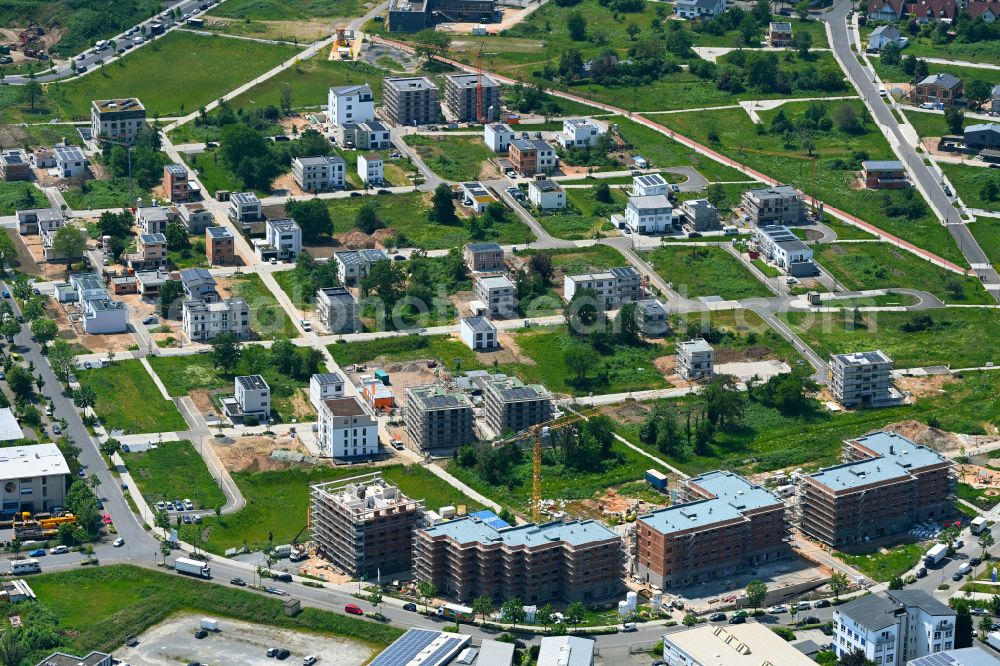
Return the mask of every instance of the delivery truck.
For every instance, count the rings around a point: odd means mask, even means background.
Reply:
[[[219,621],[217,619],[207,618],[201,618],[200,623],[200,628],[207,631],[218,632],[220,631]]]
[[[180,573],[183,573],[204,578],[211,578],[210,567],[206,562],[187,558],[180,557],[175,562],[175,570]]]
[[[926,554],[924,558],[925,564],[929,567],[937,565],[945,556],[948,552],[948,548],[946,544],[935,544]]]
[[[981,516],[978,516],[971,521],[970,528],[972,534],[977,535],[984,531],[987,527],[987,522],[985,518]]]

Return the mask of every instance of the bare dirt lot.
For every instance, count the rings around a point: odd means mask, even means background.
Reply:
[[[219,618],[220,629],[218,633],[210,632],[205,639],[195,639],[193,633],[199,626],[200,616],[186,614],[175,616],[143,633],[137,647],[126,647],[116,652],[116,658],[122,662],[146,666],[169,666],[197,661],[208,666],[261,665],[273,664],[275,660],[265,656],[269,647],[282,647],[292,651],[292,656],[285,662],[290,664],[301,663],[305,655],[315,655],[320,665],[359,666],[372,657],[372,650],[365,645],[344,639],[313,633],[291,631],[264,625]]]
[[[279,435],[273,438],[266,436],[248,436],[232,439],[212,438],[210,442],[218,457],[225,468],[231,472],[240,471],[263,471],[283,469],[287,467],[287,463],[269,457],[272,451],[282,449],[304,454],[309,454],[297,439],[286,435]]]

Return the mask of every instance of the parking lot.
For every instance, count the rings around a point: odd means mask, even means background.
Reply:
[[[185,614],[175,616],[142,634],[136,647],[123,647],[115,655],[122,663],[134,666],[170,666],[197,661],[207,666],[244,665],[263,665],[279,663],[276,659],[267,657],[265,653],[269,647],[282,647],[291,651],[291,656],[281,663],[299,665],[307,654],[317,656],[317,665],[360,666],[373,655],[368,647],[348,640],[219,618],[220,631],[199,640],[193,636],[199,625],[200,616]]]

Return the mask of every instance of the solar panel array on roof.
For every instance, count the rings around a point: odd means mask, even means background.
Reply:
[[[484,523],[496,529],[502,529],[511,526],[507,522],[497,516],[497,514],[489,510],[483,510],[469,514],[470,517],[479,519]]]
[[[470,636],[449,636],[441,632],[411,628],[400,638],[393,643],[371,662],[371,666],[406,666],[416,663],[418,656],[420,666],[435,666],[446,663],[470,640]]]

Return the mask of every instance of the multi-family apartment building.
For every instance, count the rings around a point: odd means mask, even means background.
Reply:
[[[47,208],[43,209],[29,209],[15,211],[20,235],[52,234],[65,224],[65,218],[62,211],[56,208]]]
[[[438,88],[428,77],[405,77],[395,78],[391,77],[384,80],[382,114],[390,122],[396,125],[425,125],[437,123],[440,112],[438,105]]]
[[[207,341],[224,332],[231,332],[241,339],[246,339],[250,335],[249,308],[244,299],[237,297],[215,302],[208,302],[201,300],[188,300],[183,303],[182,329],[191,341]]]
[[[390,131],[385,125],[375,119],[364,122],[353,122],[335,126],[333,131],[334,135],[341,146],[361,150],[379,150],[391,148]]]
[[[345,187],[346,169],[346,161],[338,155],[331,156],[297,157],[292,160],[292,170],[293,178],[300,188],[307,192],[318,192]]]
[[[474,23],[478,24],[496,22],[497,18],[497,0],[391,0],[388,8],[386,24],[390,32],[415,32],[432,27],[440,22]]]
[[[367,277],[371,267],[376,262],[390,260],[384,251],[375,249],[360,249],[362,250],[338,252],[333,255],[337,264],[339,281],[343,284],[352,284]]]
[[[377,455],[379,449],[378,424],[367,403],[355,396],[321,400],[318,412],[318,427],[316,442],[322,456],[340,459]]]
[[[749,190],[743,194],[741,205],[743,212],[749,216],[751,222],[756,226],[797,224],[805,220],[805,210],[798,192],[790,185],[777,185],[772,187]]]
[[[176,163],[164,164],[164,173],[162,181],[163,187],[170,201],[174,203],[182,203],[190,200],[198,190],[196,188],[196,184],[190,180],[188,170],[184,165]]]
[[[802,531],[813,538],[837,548],[876,540],[908,531],[915,522],[940,520],[950,515],[953,509],[951,502],[955,483],[951,473],[952,463],[946,458],[895,433],[876,432],[844,443],[844,463],[802,476],[797,486],[798,504],[796,518]]]
[[[562,130],[556,137],[557,142],[565,149],[580,149],[594,146],[604,133],[604,129],[590,118],[569,118],[563,120]]]
[[[445,447],[458,447],[473,442],[473,406],[465,393],[458,391],[449,391],[439,385],[425,385],[406,388],[403,418],[410,446],[416,451]]]
[[[790,276],[802,277],[813,276],[819,272],[813,260],[813,251],[788,228],[781,225],[756,226],[754,233],[756,244],[760,253]]]
[[[649,234],[662,234],[672,227],[674,219],[673,207],[666,195],[651,195],[647,196],[633,196],[629,198],[624,217],[626,226],[632,233]]]
[[[409,570],[411,564],[414,528],[422,512],[422,502],[408,498],[396,487],[386,482],[379,472],[337,481],[312,485],[310,489],[310,541],[316,548],[320,556],[329,560],[352,577],[365,577],[373,580],[378,576]]]
[[[910,187],[905,168],[902,162],[898,160],[867,160],[862,162],[862,178],[867,189],[905,189]]]
[[[0,152],[0,180],[9,181],[22,181],[31,179],[31,168],[29,159],[26,152],[21,149],[5,149]]]
[[[834,610],[832,621],[834,651],[840,656],[860,650],[869,661],[879,666],[889,665],[900,666],[914,659],[952,649],[955,645],[957,612],[922,590],[890,590],[861,597],[845,603]]]
[[[267,243],[276,249],[279,258],[284,259],[294,258],[302,250],[302,230],[294,219],[288,218],[284,219],[269,219],[265,226],[265,235]]]
[[[469,270],[475,272],[495,272],[505,270],[505,254],[503,249],[499,244],[492,242],[477,242],[466,244],[463,249],[463,257]]]
[[[512,164],[515,171],[525,177],[533,177],[538,173],[553,174],[558,164],[558,157],[554,148],[544,140],[536,139],[513,138],[508,145],[508,158]]]
[[[836,400],[844,407],[876,407],[892,403],[892,382],[893,360],[881,350],[831,355],[830,370],[830,390]]]
[[[697,231],[702,231],[719,228],[719,217],[718,210],[706,199],[690,199],[681,203],[681,214],[684,220],[684,224],[692,230]]]
[[[606,310],[613,310],[626,303],[637,301],[642,298],[642,286],[640,274],[633,266],[616,267],[606,272],[564,276],[564,297],[567,301],[571,300],[577,291],[584,289],[594,290],[597,294],[598,301],[597,305]]]
[[[464,602],[483,596],[502,602],[515,596],[529,604],[541,604],[551,600],[593,602],[613,598],[622,591],[623,559],[621,539],[612,531],[593,520],[499,527],[476,517],[469,516],[417,530],[414,537],[413,572],[418,581],[432,581],[443,594]]]
[[[486,425],[497,435],[507,432],[519,432],[533,425],[545,422],[553,418],[554,406],[551,394],[541,385],[525,385],[519,378],[492,378],[485,382],[484,408]]]
[[[509,317],[517,315],[517,306],[516,291],[509,279],[503,276],[478,277],[475,284],[476,297],[485,307],[489,317]]]
[[[170,214],[167,208],[160,206],[146,206],[137,209],[136,214],[136,221],[142,232],[148,234],[161,233],[165,234],[170,221]]]
[[[554,180],[544,179],[530,181],[528,185],[528,201],[542,211],[563,209],[567,206],[566,194],[562,187]]]
[[[663,660],[667,666],[813,666],[817,663],[786,641],[765,624],[756,622],[747,623],[726,625],[702,624],[677,632],[663,634]]]
[[[358,175],[364,184],[372,186],[379,186],[383,184],[384,174],[384,167],[382,158],[376,154],[358,154],[356,165]]]
[[[457,122],[480,122],[477,90],[480,79],[476,74],[455,74],[445,76],[445,107]],[[481,77],[482,92],[481,103],[482,120],[490,121],[498,117],[500,112],[500,85],[489,76],[484,73]]]
[[[24,510],[31,513],[49,511],[52,507],[65,506],[65,492],[70,470],[63,455],[54,443],[40,444],[0,448],[0,512],[7,517]]]
[[[371,88],[367,83],[357,85],[330,87],[328,91],[328,102],[327,115],[328,123],[339,126],[343,126],[349,123],[360,123],[373,120],[375,115],[375,108],[374,95]]]
[[[671,506],[638,517],[636,521],[637,552],[636,563],[638,576],[661,588],[686,585],[714,578],[726,578],[760,565],[787,557],[791,554],[786,538],[785,504],[769,491],[731,472],[714,471],[680,482],[678,501]]]
[[[140,101],[135,98],[93,100],[91,107],[91,136],[95,139],[103,138],[126,142],[139,134],[146,124],[146,110]]]
[[[245,224],[261,221],[263,217],[261,202],[255,194],[251,192],[240,192],[231,194],[230,198],[229,217],[233,220]]]
[[[310,379],[310,402],[318,412],[321,407],[321,403],[326,400],[340,398],[344,397],[345,379],[338,373],[317,373],[312,375]]]
[[[359,304],[350,291],[344,287],[332,287],[318,290],[316,296],[316,308],[317,316],[322,325],[332,334],[353,333],[361,331],[360,311]]]
[[[694,380],[712,376],[714,369],[714,350],[705,339],[699,338],[686,341],[677,345],[677,372],[683,379]]]
[[[210,226],[205,229],[206,235],[206,256],[211,265],[231,265],[236,263],[235,243],[235,239],[229,228],[224,226]]]
[[[199,235],[205,233],[206,229],[214,224],[214,215],[201,203],[184,203],[177,207],[179,220],[181,221],[189,233],[193,235]]]

